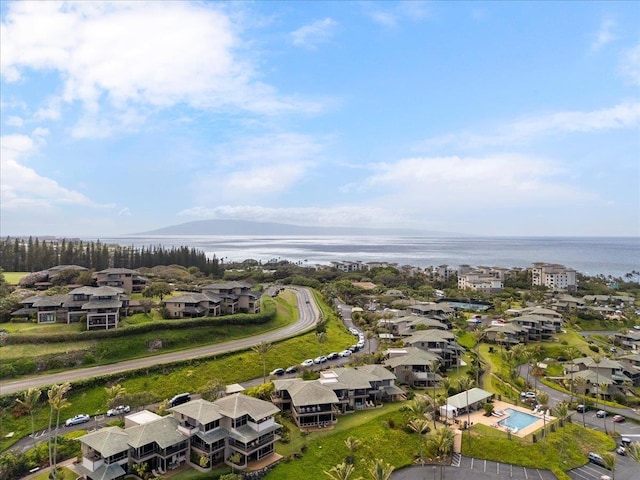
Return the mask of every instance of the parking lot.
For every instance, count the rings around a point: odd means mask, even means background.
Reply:
[[[494,480],[503,479],[526,480],[556,480],[556,476],[551,471],[505,464],[491,461],[475,459],[468,457],[461,457],[460,462],[458,467],[451,466],[445,467],[446,472],[445,478],[449,480]],[[403,469],[393,473],[391,480],[419,480],[435,478],[440,478],[439,467],[435,467],[428,465],[424,467],[412,467]]]
[[[640,465],[627,456],[616,455],[616,459],[615,480],[637,480],[640,476]],[[587,464],[567,472],[570,477],[575,480],[600,480],[604,474],[614,479],[614,475],[609,471],[592,463]]]

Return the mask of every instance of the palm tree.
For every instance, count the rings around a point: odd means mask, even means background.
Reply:
[[[423,418],[421,419],[414,419],[410,421],[406,426],[412,430],[420,435],[426,434],[429,430],[428,420]],[[420,443],[420,452],[419,452],[421,464],[424,468],[423,440],[421,438]]]
[[[433,374],[433,386],[432,407],[434,430],[436,427],[436,416],[437,412],[436,393],[436,375],[439,368],[440,364],[438,360],[433,360],[430,364],[430,369]]]
[[[598,385],[598,392],[602,397],[602,391],[608,391],[609,386],[607,383],[603,382]],[[607,432],[606,421],[606,416],[607,415],[603,416],[603,421],[605,433],[609,433]]]
[[[353,464],[354,462],[354,455],[357,450],[362,446],[362,442],[358,439],[354,437],[350,436],[344,441],[346,447],[349,452],[349,454],[346,460],[346,463]]]
[[[436,429],[428,440],[429,449],[435,453],[435,457],[440,463],[440,477],[443,478],[444,464],[445,459],[450,455],[453,450],[455,434],[451,428],[447,426]]]
[[[34,446],[36,441],[34,437],[35,430],[34,423],[34,410],[42,393],[40,389],[34,388],[30,388],[23,394],[23,398],[17,398],[16,402],[23,406],[25,410],[29,413],[31,421],[31,436],[34,441]]]
[[[543,413],[543,451],[544,449],[544,445],[546,438],[547,434],[546,429],[546,411],[548,407],[549,395],[543,392],[537,392],[537,401],[541,404]]]
[[[113,408],[117,406],[124,395],[126,395],[126,389],[119,384],[117,384],[110,387],[104,387],[107,394],[107,408]]]
[[[344,462],[333,467],[328,471],[322,472],[332,480],[349,480],[355,469],[354,465]]]
[[[601,361],[601,359],[600,355],[595,354],[592,358],[596,366],[596,384],[599,385],[599,365]],[[596,394],[595,397],[595,408],[597,408],[598,402],[598,394]]]
[[[565,349],[565,353],[567,357],[571,361],[571,365],[573,368],[573,359],[576,358],[579,353],[575,347],[570,346]],[[571,367],[570,378],[570,402],[568,403],[573,403],[574,371]]]
[[[408,404],[408,408],[416,417],[424,418],[425,413],[429,411],[430,407],[430,403],[425,396],[417,396]]]
[[[389,480],[393,471],[395,467],[390,464],[386,463],[381,459],[376,459],[370,466],[368,470],[371,476],[371,480]]]
[[[368,328],[365,332],[365,338],[367,339],[368,347],[368,353],[371,354],[371,340],[375,338],[376,336],[375,332],[369,329]]]
[[[469,404],[468,391],[473,387],[474,383],[472,379],[468,377],[463,377],[458,380],[458,384],[461,391],[466,391],[466,407],[468,419],[467,421],[468,437],[469,442],[471,445],[471,433],[470,429],[471,425],[470,418],[470,408]]]
[[[479,380],[480,364],[479,348],[481,343],[486,337],[486,333],[482,330],[474,330],[473,335],[475,342],[474,348],[475,352],[476,359],[478,363],[478,367],[476,371],[476,384],[480,384]]]
[[[51,436],[49,439],[49,457],[51,468],[51,474],[53,478],[57,478],[57,447],[58,433],[60,418],[60,414],[61,410],[69,406],[70,404],[65,397],[71,387],[70,383],[68,383],[58,385],[54,385],[47,391],[50,408],[49,430],[51,430],[51,425],[53,418],[54,410],[56,413],[56,426],[53,440],[54,440],[53,449],[51,443]]]
[[[586,404],[587,406],[586,399],[587,399],[586,394],[586,389],[587,381],[583,377],[579,377],[575,379],[575,383],[578,388],[582,391],[583,395],[583,402],[584,407],[582,411],[583,427],[586,428],[585,418]]]
[[[252,346],[252,350],[260,356],[262,360],[263,368],[263,383],[266,383],[266,359],[267,355],[274,346],[270,343],[262,340],[259,344]]]
[[[612,480],[615,480],[615,473],[616,459],[617,461],[616,455],[610,452],[606,452],[602,454],[602,455],[606,468],[610,470],[612,473]]]
[[[566,403],[563,402],[556,405],[554,409],[554,413],[559,419],[561,424],[562,430],[562,454],[564,457],[565,445],[565,422],[568,416],[568,408]]]

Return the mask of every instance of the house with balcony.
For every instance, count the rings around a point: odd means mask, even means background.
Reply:
[[[128,315],[129,297],[125,295],[122,289],[111,287],[78,287],[67,294],[45,295],[39,295],[28,297],[20,302],[21,306],[19,310],[12,312],[12,316],[16,317],[35,318],[39,324],[53,323],[69,323],[82,321],[86,319],[88,329],[103,329],[116,328],[119,322],[120,317]]]
[[[631,353],[633,354],[624,355],[618,358],[618,360],[622,366],[624,374],[631,379],[633,385],[637,387],[640,386],[640,353]]]
[[[223,283],[208,284],[201,289],[203,294],[209,296],[212,294],[216,295],[220,300],[221,314],[250,313],[260,313],[260,293],[251,290],[251,285],[241,282],[227,282]]]
[[[524,315],[507,320],[510,324],[519,326],[525,328],[527,331],[527,338],[531,341],[550,341],[555,333],[560,333],[562,324],[561,320],[537,315]]]
[[[114,480],[120,480],[124,478],[128,470],[129,452],[128,436],[126,432],[118,427],[106,427],[84,435],[81,444],[82,458],[77,467],[80,472],[89,480],[107,479]]]
[[[251,463],[261,461],[263,467],[265,457],[272,455],[274,463],[279,458],[274,453],[274,444],[280,438],[278,434],[281,426],[275,422],[273,415],[279,411],[272,403],[238,393],[210,402],[203,400],[195,400],[170,409],[171,414],[163,417],[146,412],[138,412],[124,418],[127,428],[107,427],[78,438],[82,451],[81,471],[89,480],[120,479],[130,472],[134,464],[147,463],[149,471],[161,474],[187,464],[209,469],[224,462],[232,466],[231,459],[237,452],[239,459],[232,465],[240,470],[251,469]],[[199,463],[202,457],[208,460],[206,468]]]
[[[222,298],[216,294],[209,291],[204,293],[190,293],[174,297],[163,299],[163,303],[169,314],[169,318],[192,318],[203,317],[220,316],[222,312]]]
[[[640,330],[627,329],[629,330],[615,332],[613,335],[614,343],[619,346],[627,350],[640,351]]]
[[[337,368],[320,372],[320,379],[305,381],[299,378],[278,380],[273,380],[274,392],[271,397],[272,402],[284,412],[289,412],[297,425],[303,429],[328,427],[338,422],[337,415],[352,411],[380,406],[385,401],[392,401],[404,397],[404,391],[395,385],[395,375],[381,365],[367,365],[353,368]]]
[[[383,363],[395,376],[398,383],[408,385],[414,388],[421,388],[430,387],[440,382],[443,378],[437,373],[442,360],[438,355],[428,351],[413,347],[405,347],[403,348],[392,348],[385,351],[383,353],[385,359]]]
[[[539,262],[533,264],[531,270],[533,286],[543,286],[553,291],[561,291],[576,292],[577,286],[576,271],[559,264],[552,264]]]
[[[271,397],[271,401],[282,411],[289,411],[294,422],[300,429],[323,428],[336,424],[338,410],[336,406],[341,400],[331,388],[316,380],[305,381],[300,378],[293,378],[284,380],[273,380],[274,392]]]
[[[623,385],[627,382],[632,382],[632,379],[625,374],[623,365],[617,361],[602,356],[598,363],[591,357],[580,357],[572,360],[564,364],[564,372],[566,380],[575,382],[575,378],[583,378],[585,382],[582,392],[578,391],[577,394],[583,394],[597,396],[604,399],[610,399],[612,395],[622,391]]]
[[[459,365],[464,352],[464,349],[458,345],[452,332],[434,329],[422,330],[417,331],[412,335],[404,339],[405,346],[416,347],[433,353],[441,358],[443,363],[443,367],[447,370]]]
[[[517,324],[509,323],[505,323],[503,324],[496,324],[491,326],[483,331],[485,335],[485,340],[490,343],[506,345],[515,345],[519,343],[527,343],[529,340],[528,329]]]
[[[141,293],[148,284],[148,279],[140,274],[138,271],[124,268],[109,268],[95,273],[96,282],[97,286],[106,286],[119,288],[128,293]]]

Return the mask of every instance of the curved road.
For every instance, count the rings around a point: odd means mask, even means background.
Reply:
[[[304,288],[286,287],[296,293],[298,304],[298,321],[284,328],[245,338],[213,345],[184,350],[110,364],[72,370],[13,381],[0,383],[0,394],[5,395],[14,393],[35,387],[40,388],[54,384],[77,381],[98,376],[110,375],[145,368],[216,355],[224,353],[247,349],[263,341],[273,342],[294,336],[314,328],[319,317],[319,310],[310,291]]]

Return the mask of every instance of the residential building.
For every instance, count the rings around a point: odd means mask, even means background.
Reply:
[[[95,273],[96,283],[99,286],[106,286],[120,288],[129,293],[138,293],[143,291],[148,282],[147,278],[143,276],[137,271],[124,268],[110,268]]]
[[[537,262],[533,264],[531,269],[532,275],[532,285],[537,286],[543,286],[554,291],[567,291],[572,292],[576,291],[577,287],[576,271],[568,268],[562,265]]]
[[[505,345],[514,345],[520,343],[527,343],[529,340],[528,329],[520,325],[512,323],[505,323],[501,324],[495,324],[483,330],[487,342]]]
[[[330,263],[332,267],[337,269],[343,272],[350,272],[364,270],[366,266],[360,261],[333,261]]]
[[[444,369],[448,370],[460,364],[464,350],[458,345],[453,332],[433,329],[428,330],[419,330],[404,339],[404,345],[415,347],[434,353],[442,359]]]
[[[260,312],[260,292],[253,291],[249,284],[241,282],[226,282],[206,285],[201,289],[203,294],[209,296],[212,294],[216,295],[221,301],[220,305],[222,314],[249,313],[255,314]]]
[[[629,330],[620,331],[613,333],[614,341],[615,344],[623,348],[636,351],[640,351],[640,330],[628,329]]]
[[[238,461],[232,465],[241,470],[249,469],[259,461],[262,467],[266,458],[270,457],[275,463],[279,458],[273,449],[281,426],[275,422],[273,415],[279,411],[273,404],[238,393],[212,402],[195,400],[173,408],[169,416],[159,417],[153,414],[146,415],[134,414],[137,421],[125,422],[126,428],[110,427],[86,434],[78,439],[82,446],[82,459],[79,468],[88,480],[121,479],[131,471],[134,464],[146,463],[150,471],[160,474],[187,464],[208,470],[222,463],[232,464],[230,458]]]
[[[437,373],[442,360],[440,357],[432,352],[413,347],[405,347],[403,348],[395,348],[389,349],[383,352],[384,358],[384,365],[388,367],[395,376],[398,383],[408,385],[414,388],[421,388],[430,387],[440,382],[443,378]]]
[[[502,291],[504,287],[504,269],[487,267],[480,267],[462,274],[458,274],[458,289],[468,289],[485,293],[497,293]]]
[[[51,323],[71,323],[86,320],[88,329],[108,329],[117,327],[121,316],[127,316],[130,298],[119,288],[105,286],[101,287],[85,287],[74,288],[67,294],[45,295],[38,295],[29,297],[19,302],[22,306],[19,310],[12,312],[12,316],[17,317],[36,318],[37,322],[42,324]]]
[[[190,293],[169,298],[163,299],[163,303],[168,313],[168,318],[193,318],[200,317],[217,316],[221,315],[222,298],[216,294],[209,292],[203,293]]]

